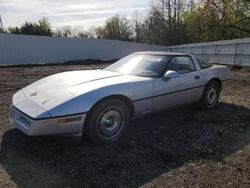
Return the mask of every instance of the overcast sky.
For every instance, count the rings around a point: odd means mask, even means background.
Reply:
[[[142,15],[147,8],[150,0],[0,0],[0,14],[2,18],[3,24],[5,28],[12,26],[19,26],[26,21],[30,21],[34,22],[38,21],[42,17],[47,17],[52,24],[53,28],[59,27],[67,25],[78,26],[82,26],[85,28],[92,26],[102,25],[105,21],[105,19],[110,17],[116,14],[125,15],[131,15],[137,9]]]

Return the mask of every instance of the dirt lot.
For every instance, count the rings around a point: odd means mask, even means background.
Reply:
[[[131,125],[127,136],[119,145],[96,146],[86,142],[81,143],[74,139],[62,137],[28,137],[13,127],[8,121],[8,113],[11,97],[17,90],[38,79],[51,74],[64,71],[94,68],[99,68],[106,65],[90,65],[27,67],[23,68],[0,68],[0,131],[1,143],[0,158],[1,162],[0,171],[0,187],[124,187],[250,187],[250,71],[245,69],[232,71],[232,78],[224,88],[218,108],[210,112],[203,111],[189,107],[159,114],[135,121]]]

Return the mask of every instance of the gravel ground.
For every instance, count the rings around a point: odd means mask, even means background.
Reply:
[[[165,112],[132,122],[126,137],[121,143],[115,145],[101,146],[93,145],[85,141],[81,143],[76,139],[65,137],[28,137],[13,127],[8,121],[8,111],[12,94],[28,84],[45,76],[62,71],[85,69],[94,69],[104,67],[105,63],[100,65],[80,65],[50,66],[15,68],[0,68],[0,137],[1,141],[0,160],[0,187],[122,187],[242,187],[250,187],[250,71],[246,69],[232,71],[231,79],[223,89],[218,108],[210,112],[201,111],[194,107],[187,107]]]

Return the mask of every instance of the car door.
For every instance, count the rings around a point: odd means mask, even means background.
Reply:
[[[173,56],[170,60],[166,67],[165,72],[169,70],[175,71],[179,74],[177,78],[171,78],[167,79],[161,78],[154,78],[154,86],[153,110],[156,111],[162,110],[167,108],[179,106],[189,104],[198,100],[198,95],[194,94],[201,84],[201,81],[199,71],[196,71],[192,58],[189,56]]]

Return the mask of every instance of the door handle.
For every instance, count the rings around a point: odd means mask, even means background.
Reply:
[[[196,80],[200,79],[200,76],[196,75],[198,76],[194,76],[194,77]]]

